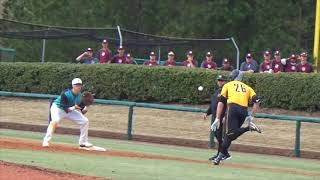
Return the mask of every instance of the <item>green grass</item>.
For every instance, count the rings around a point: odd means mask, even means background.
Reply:
[[[66,153],[57,153],[22,150],[0,149],[0,159],[6,161],[24,164],[28,164],[53,169],[87,175],[105,177],[118,180],[139,179],[151,180],[152,179],[173,179],[177,180],[194,179],[200,180],[205,179],[257,179],[319,179],[320,177],[313,177],[287,173],[277,172],[256,168],[234,168],[231,166],[227,166],[227,163],[234,164],[242,164],[253,165],[275,169],[283,168],[293,170],[317,173],[320,168],[320,163],[316,160],[311,160],[252,154],[236,153],[232,152],[233,158],[221,166],[214,166],[210,164],[188,163],[176,161],[170,161],[132,158],[89,155],[81,155]],[[212,154],[212,150],[159,145],[144,143],[137,143],[129,141],[124,141],[95,138],[89,138],[92,143],[114,150],[128,151],[141,153],[174,157],[181,157],[189,159],[201,160],[205,160]],[[37,140],[41,141],[43,134],[31,132],[0,129],[0,137],[6,137],[23,138]],[[55,135],[53,140],[57,143],[73,144],[77,145],[77,136]]]

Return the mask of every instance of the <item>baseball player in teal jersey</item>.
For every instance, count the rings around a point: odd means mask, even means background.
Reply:
[[[67,90],[62,93],[56,100],[54,100],[50,108],[50,112],[51,120],[49,123],[46,134],[43,140],[42,147],[49,147],[52,136],[55,130],[59,123],[63,119],[68,119],[80,125],[80,134],[79,143],[80,147],[92,147],[93,145],[88,142],[88,131],[89,123],[88,119],[83,114],[87,111],[87,107],[81,108],[77,105],[80,104],[82,84],[82,80],[78,78],[72,79],[72,89]]]

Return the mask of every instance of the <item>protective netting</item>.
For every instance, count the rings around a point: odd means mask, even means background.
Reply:
[[[32,61],[39,62],[41,58],[41,54],[43,46],[43,39],[46,39],[45,58],[45,62],[74,62],[75,58],[85,50],[88,46],[97,51],[101,48],[101,41],[106,38],[109,42],[109,46],[113,54],[117,53],[116,50],[120,43],[120,35],[122,35],[122,44],[128,53],[131,53],[133,57],[147,59],[151,50],[158,54],[158,60],[166,60],[168,51],[173,51],[176,55],[176,60],[179,62],[186,60],[186,52],[190,50],[194,52],[196,60],[200,62],[203,60],[207,51],[211,51],[218,65],[221,64],[222,57],[227,57],[231,59],[235,67],[236,63],[236,51],[230,38],[218,39],[198,39],[182,38],[168,37],[146,34],[123,29],[113,28],[87,28],[65,27],[49,26],[25,23],[3,19],[0,19],[0,46],[7,48],[11,48],[16,50],[16,61]]]

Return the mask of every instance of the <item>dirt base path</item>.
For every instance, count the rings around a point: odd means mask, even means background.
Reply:
[[[180,146],[192,147],[199,148],[203,148],[207,149],[209,142],[201,140],[187,139],[168,137],[164,137],[145,135],[134,135],[132,140],[142,142],[171,145]],[[236,143],[231,146],[230,150],[240,152],[261,154],[274,155],[293,157],[294,155],[294,151],[290,149],[277,148],[273,147],[263,147],[251,145],[241,144],[236,144]],[[38,125],[26,124],[7,122],[0,122],[0,128],[7,129],[21,130],[25,131],[40,132],[45,132],[47,127],[46,125]],[[106,138],[113,139],[127,140],[127,135],[123,133],[112,132],[103,130],[104,131],[98,130],[89,130],[90,137]],[[71,128],[60,127],[56,129],[56,133],[60,134],[79,135],[79,129]],[[303,158],[316,159],[320,159],[320,152],[310,151],[301,151],[299,156]]]
[[[177,161],[181,162],[192,163],[207,164],[216,168],[220,166],[214,166],[206,160],[196,160],[183,158],[173,157],[158,155],[153,155],[140,153],[136,153],[124,151],[107,150],[106,152],[91,151],[81,150],[74,146],[65,145],[57,144],[53,145],[48,148],[41,147],[41,142],[37,141],[25,140],[13,138],[0,138],[0,147],[8,149],[20,149],[38,151],[54,152],[58,152],[78,154],[91,154],[105,156],[111,156],[133,158],[148,159],[152,159],[172,161]],[[234,163],[229,162],[227,163],[222,163],[221,165],[226,168],[249,169],[247,168],[268,172],[283,173],[300,175],[305,176],[320,177],[320,173],[304,170],[288,168],[283,168],[275,167],[260,165],[244,164]]]
[[[23,165],[5,162],[4,161],[0,161],[0,179],[17,180],[70,180],[107,180],[103,178],[102,178],[87,176],[83,176],[76,174],[72,173],[68,173],[57,171],[52,170],[44,168],[39,168],[39,167]]]

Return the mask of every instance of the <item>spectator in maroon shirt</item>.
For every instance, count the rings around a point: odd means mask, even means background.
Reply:
[[[312,65],[307,62],[307,58],[308,56],[306,52],[302,52],[300,55],[300,62],[297,66],[297,72],[311,73],[313,72],[313,68]]]
[[[129,52],[126,56],[126,64],[133,64],[134,62],[134,60],[130,53]]]
[[[297,67],[297,58],[295,54],[293,54],[285,61],[284,62],[285,66],[284,67],[285,72],[296,72],[297,70],[296,65]]]
[[[171,50],[168,54],[168,59],[165,61],[164,66],[173,67],[171,66],[176,66],[175,55]]]
[[[107,40],[103,40],[102,43],[102,49],[100,49],[97,53],[97,59],[100,61],[98,62],[102,64],[107,63],[111,63],[111,51],[108,47],[108,42]]]
[[[121,46],[119,46],[118,50],[118,54],[112,57],[111,62],[111,63],[122,64],[126,64],[126,62],[125,49]]]
[[[153,52],[151,52],[149,56],[150,56],[150,60],[145,62],[144,65],[149,66],[149,67],[158,66],[158,64],[156,60],[156,54]]]
[[[281,56],[280,51],[275,51],[274,54],[274,61],[273,59],[271,64],[273,73],[277,73],[282,72],[284,71],[284,67],[282,63],[281,62]]]
[[[182,63],[183,65],[184,66],[188,68],[193,68],[197,67],[197,63],[195,59],[194,61],[194,56],[192,51],[188,51],[187,55],[187,59]]]
[[[220,70],[227,71],[231,71],[235,68],[230,64],[230,60],[227,58],[223,58],[222,65],[223,66],[218,69]]]
[[[207,52],[206,55],[206,59],[202,62],[201,66],[202,68],[216,70],[217,68],[217,66],[213,59],[212,53],[211,52]]]
[[[262,63],[260,65],[260,73],[272,73],[272,68],[271,64],[270,53],[269,51],[265,51],[263,54],[264,59]]]

